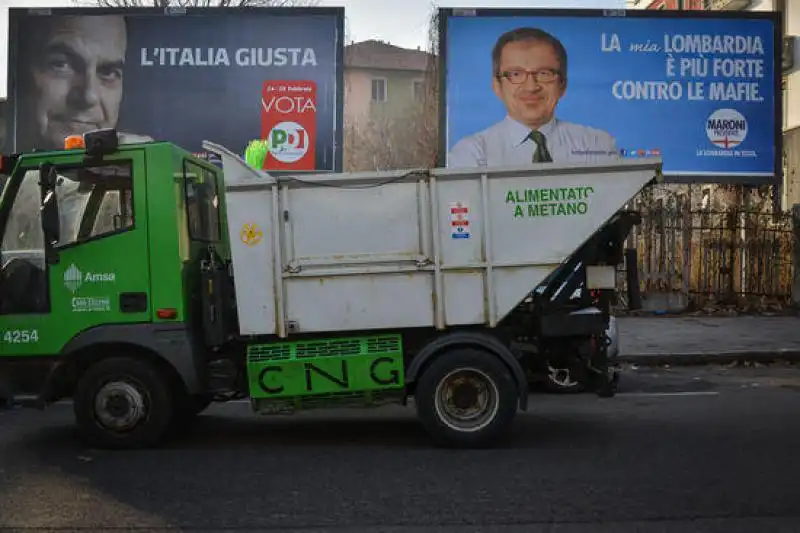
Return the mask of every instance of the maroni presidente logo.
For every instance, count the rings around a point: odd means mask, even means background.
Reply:
[[[748,131],[748,124],[746,118],[739,112],[733,109],[723,108],[715,111],[706,119],[706,132],[709,139],[713,144],[726,150],[732,149],[740,145],[746,138]]]
[[[106,281],[111,282],[115,282],[115,274],[112,272],[96,273],[98,272],[88,272],[84,274],[73,262],[65,271],[63,277],[65,287],[74,295],[84,283],[93,283]]]

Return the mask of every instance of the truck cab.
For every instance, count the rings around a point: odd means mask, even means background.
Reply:
[[[202,408],[209,400],[204,384],[204,339],[198,337],[205,316],[200,287],[203,269],[227,263],[229,256],[220,169],[168,143],[118,145],[117,133],[108,129],[65,140],[65,151],[28,153],[5,159],[9,177],[0,197],[0,378],[19,400],[40,406],[72,396],[78,421],[97,435],[111,435],[97,427],[136,428],[136,413],[146,412],[147,399],[126,383],[107,378],[116,372],[144,380],[164,381],[163,387],[181,391],[174,401],[174,410]],[[142,440],[154,431],[143,431]],[[156,378],[152,368],[160,369]]]

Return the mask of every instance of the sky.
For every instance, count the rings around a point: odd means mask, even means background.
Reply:
[[[320,0],[320,5],[335,6],[344,6],[349,32],[349,39],[356,41],[371,39],[379,39],[398,46],[409,48],[426,47],[428,40],[428,20],[434,4],[434,0]],[[441,0],[435,3],[439,7],[481,7],[608,8],[625,8],[625,0]],[[8,7],[68,7],[76,5],[72,0],[0,0],[0,98],[5,98],[7,91],[7,79]]]

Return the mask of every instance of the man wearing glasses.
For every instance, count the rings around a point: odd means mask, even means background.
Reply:
[[[518,28],[501,35],[492,52],[493,78],[493,91],[506,107],[507,115],[503,120],[478,133],[461,139],[448,154],[447,167],[504,166],[522,166],[532,163],[561,162],[597,162],[614,160],[620,157],[614,138],[606,132],[586,126],[561,121],[554,116],[555,109],[567,86],[567,53],[561,42],[553,36],[539,29],[531,28]]]

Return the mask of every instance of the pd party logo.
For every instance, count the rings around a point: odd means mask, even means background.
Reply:
[[[264,83],[262,91],[261,112],[262,122],[261,137],[266,142],[267,152],[261,170],[312,170],[316,169],[315,146],[316,122],[316,84],[312,81],[269,81]]]
[[[733,109],[724,108],[716,110],[707,118],[706,125],[706,133],[711,143],[725,150],[731,150],[744,142],[748,132],[748,124],[746,118],[739,112]]]
[[[300,161],[308,153],[310,144],[310,138],[306,129],[301,125],[296,122],[289,121],[279,123],[272,128],[266,138],[268,151],[274,159],[281,163],[290,164]]]

